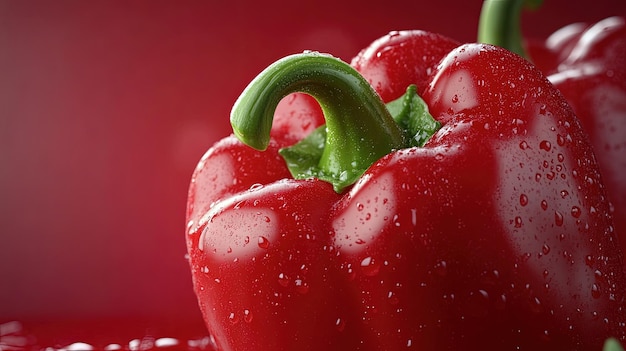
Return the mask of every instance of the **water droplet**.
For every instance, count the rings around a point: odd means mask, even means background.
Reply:
[[[458,95],[457,94],[453,94],[455,95],[452,98],[452,103],[458,103],[459,99]]]
[[[364,205],[361,203],[357,203],[357,209],[358,211],[362,211],[364,209]]]
[[[527,195],[523,194],[521,194],[520,197],[520,205],[522,206],[526,206],[528,203],[528,199]]]
[[[565,140],[564,137],[559,134],[557,134],[557,143],[559,146],[563,146],[565,144]]]
[[[397,305],[399,303],[399,299],[396,294],[395,294],[391,291],[389,291],[388,294],[389,303],[392,305]]]
[[[515,228],[519,228],[522,227],[522,218],[518,216],[514,218],[514,224]]]
[[[228,317],[228,321],[233,325],[238,323],[239,322],[239,318],[237,316],[235,312],[231,312]]]
[[[551,149],[551,143],[549,141],[545,140],[544,140],[540,142],[539,147],[541,149],[545,151],[550,151]]]
[[[543,210],[547,210],[548,206],[548,204],[546,200],[542,200],[541,203],[541,207]]]
[[[575,206],[573,206],[571,210],[571,215],[575,218],[579,218],[581,214],[581,209],[579,207]]]
[[[599,287],[595,282],[592,286],[591,293],[592,293],[592,297],[597,299],[598,298],[601,296],[601,292]]]
[[[252,185],[249,189],[250,191],[254,191],[259,190],[263,188],[263,185],[258,183],[256,183]]]
[[[591,255],[586,255],[585,258],[585,262],[587,266],[592,267],[594,265],[595,261],[593,256]]]
[[[370,256],[362,260],[360,264],[363,274],[367,276],[374,276],[378,274],[380,270],[380,264],[375,259]]]
[[[268,239],[262,236],[261,235],[258,239],[258,246],[263,249],[267,249],[268,248],[270,243]]]
[[[278,277],[278,282],[281,286],[286,287],[289,285],[290,278],[289,280],[288,276],[283,273],[280,273]]]
[[[550,253],[550,249],[549,245],[545,244],[544,244],[542,248],[542,252],[545,256],[546,255]]]
[[[440,276],[446,276],[447,272],[447,265],[446,261],[442,260],[435,264],[435,272]]]
[[[528,148],[528,145],[526,141],[521,141],[519,145],[520,149],[525,150]]]
[[[558,211],[555,211],[555,224],[558,226],[562,226],[564,221],[563,215]]]
[[[336,323],[335,321],[335,326],[337,330],[341,332],[342,331],[345,329],[346,322],[342,319],[341,318],[337,318]]]
[[[542,304],[538,297],[531,297],[529,300],[529,305],[531,309],[532,312],[537,313],[541,313],[542,309]]]
[[[307,283],[301,279],[297,279],[293,281],[296,287],[296,291],[301,294],[307,294],[309,290],[309,286],[308,283]]]
[[[569,194],[570,193],[566,190],[562,190],[560,193],[560,194],[562,198],[566,198]]]
[[[557,156],[557,160],[560,162],[564,162],[565,157],[564,156],[563,154],[559,153]]]
[[[250,310],[246,309],[244,311],[244,322],[249,323],[251,323],[253,319],[253,315]]]

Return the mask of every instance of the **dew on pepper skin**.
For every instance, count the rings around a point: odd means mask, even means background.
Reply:
[[[439,276],[443,277],[447,275],[447,262],[443,260],[439,260],[435,265],[434,270]]]
[[[253,315],[251,311],[247,309],[245,309],[244,312],[244,322],[249,324],[250,323],[251,323],[253,319]]]
[[[270,243],[268,239],[262,236],[259,236],[258,241],[258,246],[263,249],[267,249],[268,248]]]
[[[564,218],[562,214],[558,211],[555,211],[555,224],[558,226],[562,226],[564,223]]]
[[[600,298],[601,294],[601,292],[599,287],[595,282],[592,286],[591,290],[591,294],[593,298]]]
[[[341,319],[342,318],[337,318],[336,322],[335,323],[335,328],[340,332],[342,332],[345,328],[346,323],[345,320]]]
[[[551,144],[550,142],[546,140],[542,140],[539,145],[539,148],[545,151],[550,151],[551,149]]]
[[[310,288],[308,283],[301,279],[295,279],[294,282],[295,287],[297,292],[303,295],[308,293],[309,289]]]
[[[595,262],[594,257],[591,255],[586,255],[585,258],[585,262],[587,266],[592,267],[594,267],[593,266]]]
[[[257,183],[253,184],[249,189],[250,191],[254,191],[262,189],[264,187],[263,184]]]
[[[282,287],[287,287],[289,284],[290,280],[287,275],[283,274],[285,273],[280,273],[278,277],[278,281],[279,285],[284,286]]]
[[[522,206],[526,206],[528,203],[528,196],[524,194],[521,194],[520,197],[520,205]]]
[[[374,276],[378,274],[380,270],[380,265],[378,261],[372,257],[368,256],[361,261],[360,265],[362,273],[367,276]]]
[[[229,322],[234,325],[238,323],[239,321],[239,319],[235,312],[231,312],[227,317]]]

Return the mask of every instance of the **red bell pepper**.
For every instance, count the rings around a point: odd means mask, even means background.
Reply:
[[[621,235],[623,251],[626,251],[626,35],[626,20],[621,17],[611,17],[587,27],[580,26],[564,29],[568,34],[567,39],[563,37],[564,32],[560,31],[546,41],[546,48],[554,59],[554,63],[539,68],[549,74],[548,78],[563,94],[579,117],[584,128],[590,135],[610,199],[613,205],[616,231]]]
[[[234,106],[231,120],[236,136],[261,152],[248,147],[233,136],[223,139],[207,152],[194,172],[189,192],[187,243],[195,290],[207,325],[219,350],[317,350],[482,349],[585,350],[600,349],[605,338],[625,339],[626,312],[625,299],[626,281],[606,194],[590,144],[571,108],[540,71],[521,57],[506,50],[483,44],[465,44],[448,52],[420,89],[410,88],[404,97],[386,106],[364,78],[346,63],[325,55],[308,53],[290,56],[270,66],[251,83]],[[294,146],[290,146],[304,118],[289,129],[283,120],[279,127],[287,132],[285,137],[271,131],[273,113],[282,97],[296,91],[308,93],[320,103],[326,123]],[[422,90],[423,102],[415,93]]]
[[[626,18],[618,16],[610,17],[593,24],[581,23],[573,23],[558,30],[544,41],[524,40],[521,35],[519,20],[521,1],[486,1],[481,15],[479,41],[501,46],[525,56],[535,64],[562,93],[577,115],[583,127],[589,135],[602,172],[603,182],[607,188],[615,220],[615,230],[618,234],[624,251],[626,251],[626,105]],[[504,9],[497,6],[509,6]]]
[[[290,56],[270,66],[249,85],[235,105],[231,119],[235,134],[217,143],[203,157],[193,175],[189,191],[187,241],[195,291],[207,325],[219,350],[281,350],[329,348],[333,350],[467,349],[598,350],[606,338],[626,339],[626,279],[607,194],[590,144],[570,106],[543,74],[521,57],[490,45],[470,44],[461,46],[452,39],[421,31],[395,32],[373,43],[352,61],[354,69],[334,58],[314,53]]]

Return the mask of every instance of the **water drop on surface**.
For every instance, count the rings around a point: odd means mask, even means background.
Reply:
[[[551,149],[551,143],[549,141],[545,140],[544,140],[540,142],[539,147],[541,149],[545,151],[550,151]]]
[[[259,190],[263,188],[263,185],[258,183],[256,183],[252,185],[249,189],[250,191],[254,191]]]
[[[581,209],[579,207],[575,206],[573,206],[571,210],[571,213],[574,218],[579,218],[581,214]]]
[[[246,309],[244,311],[244,322],[249,323],[251,323],[253,319],[253,315],[250,310]]]
[[[515,228],[521,228],[523,223],[522,222],[522,218],[518,216],[514,218],[514,224]]]
[[[533,297],[529,299],[529,304],[532,312],[535,313],[541,313],[542,309],[542,305],[540,300],[536,297]]]
[[[447,265],[446,261],[442,260],[441,259],[435,266],[435,271],[439,276],[443,276],[442,277],[447,275]]]
[[[269,243],[270,244],[268,239],[262,236],[261,235],[258,239],[258,246],[263,249],[267,249],[269,247]]]
[[[521,194],[520,197],[520,205],[522,206],[526,206],[528,203],[528,199],[527,195],[523,194]]]
[[[289,279],[284,273],[280,273],[278,277],[278,281],[279,285],[284,286],[282,287],[287,287],[289,284]]]
[[[336,323],[335,321],[335,326],[337,330],[341,332],[342,331],[345,329],[345,321],[340,318],[337,318]]]
[[[238,323],[240,321],[235,313],[236,312],[231,312],[228,317],[228,321],[233,325]]]
[[[360,264],[362,273],[367,276],[374,276],[378,274],[380,270],[380,265],[377,260],[376,260],[370,256],[362,260]]]
[[[562,226],[564,222],[564,220],[563,216],[559,211],[555,211],[555,224],[558,226]]]
[[[526,141],[521,141],[519,145],[520,149],[525,150],[528,148],[528,145]]]
[[[595,282],[592,286],[591,291],[592,297],[597,299],[598,298],[601,296],[601,292],[599,287]]]
[[[294,282],[296,289],[297,292],[303,295],[308,293],[309,289],[309,287],[308,283],[307,283],[301,279],[295,279]]]

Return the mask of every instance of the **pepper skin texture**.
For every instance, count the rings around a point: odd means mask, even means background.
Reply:
[[[529,47],[529,56],[555,86],[560,90],[574,110],[591,139],[608,193],[614,209],[615,229],[620,236],[623,250],[626,250],[626,175],[626,20],[622,17],[610,17],[591,25],[580,23],[572,24],[557,31],[544,42]]]
[[[626,316],[623,255],[618,245],[606,193],[590,143],[572,109],[545,76],[525,59],[504,49],[484,44],[465,44],[449,51],[419,89],[433,117],[443,125],[422,147],[393,149],[372,164],[353,185],[337,193],[329,183],[316,179],[293,179],[277,151],[290,144],[298,133],[279,120],[286,137],[272,131],[266,151],[253,150],[231,136],[220,141],[204,155],[193,174],[189,192],[186,238],[194,287],[206,324],[219,350],[403,350],[408,349],[599,350],[608,336],[625,341]],[[306,112],[293,127],[306,126]],[[323,115],[330,129],[329,115]],[[342,116],[361,120],[363,116]]]

